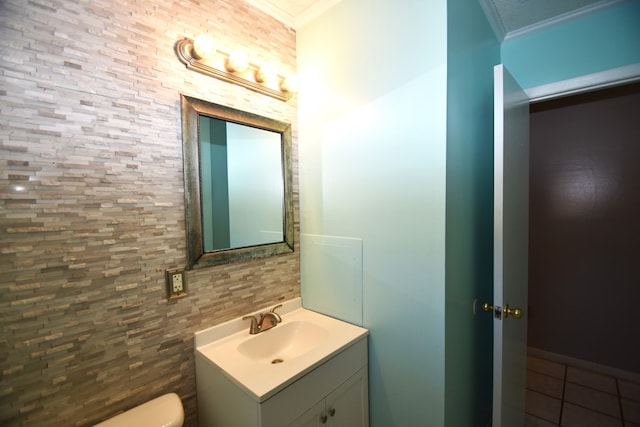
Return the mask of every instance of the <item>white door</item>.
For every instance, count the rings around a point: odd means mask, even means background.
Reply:
[[[529,105],[527,96],[503,65],[496,65],[494,69],[494,252],[494,300],[491,308],[494,321],[493,427],[523,427],[525,422],[527,323],[528,233],[529,149]]]

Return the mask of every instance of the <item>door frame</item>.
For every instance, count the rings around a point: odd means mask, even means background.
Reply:
[[[584,75],[569,79],[529,88],[524,90],[529,98],[529,103],[533,103],[552,99],[596,90],[618,85],[640,81],[640,63],[636,63],[595,73]]]

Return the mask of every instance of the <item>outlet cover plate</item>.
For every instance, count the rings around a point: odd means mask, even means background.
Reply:
[[[186,289],[186,277],[185,270],[181,268],[177,268],[175,269],[168,269],[165,271],[167,291],[167,295],[168,299],[174,299],[181,298],[187,296]]]

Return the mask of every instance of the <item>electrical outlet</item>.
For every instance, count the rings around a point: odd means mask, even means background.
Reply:
[[[166,270],[166,277],[168,298],[171,299],[180,298],[186,296],[186,277],[184,269],[172,269],[170,270]]]
[[[172,293],[179,293],[183,291],[183,287],[182,274],[180,273],[173,273],[171,276],[172,289]]]

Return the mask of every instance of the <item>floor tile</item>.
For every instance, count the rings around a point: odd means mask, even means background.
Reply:
[[[527,415],[525,425],[525,427],[556,427],[559,425],[555,423],[552,423],[543,419],[538,418],[531,415]]]
[[[564,384],[563,380],[551,376],[528,370],[527,373],[527,388],[562,400]]]
[[[627,381],[626,380],[618,379],[618,385],[621,397],[622,397],[640,402],[640,384]]]
[[[526,412],[534,416],[551,422],[558,423],[560,418],[561,404],[561,400],[553,398],[548,396],[531,390],[527,390],[526,397]]]
[[[539,358],[532,356],[528,356],[527,361],[528,369],[540,373],[555,377],[556,378],[564,379],[565,375],[565,365],[547,360]]]
[[[640,403],[623,398],[621,401],[623,416],[623,420],[635,423],[640,424]]]
[[[621,420],[616,418],[575,405],[565,402],[563,406],[562,421],[560,426],[567,427],[623,427]]]
[[[568,382],[566,386],[564,398],[566,402],[570,402],[583,407],[598,411],[617,418],[621,418],[619,401],[617,396],[590,388]]]
[[[572,367],[567,367],[567,381],[569,382],[586,386],[612,394],[617,395],[617,387],[615,378],[590,371],[580,369]]]

